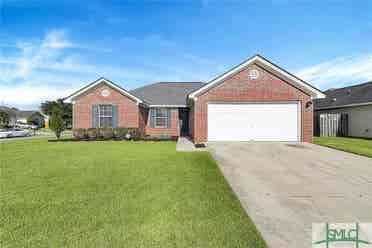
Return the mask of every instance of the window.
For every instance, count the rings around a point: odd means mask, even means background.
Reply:
[[[155,111],[155,127],[161,128],[165,128],[167,127],[168,117],[168,113],[167,109],[163,108],[156,108]]]
[[[97,120],[97,127],[98,127],[102,128],[113,127],[113,106],[111,105],[98,105],[97,108],[97,116],[96,114]]]

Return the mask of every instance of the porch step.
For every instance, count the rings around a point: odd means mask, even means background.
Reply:
[[[185,137],[179,137],[176,146],[176,151],[205,151],[208,149],[204,148],[196,148],[194,145],[194,144],[189,138]]]

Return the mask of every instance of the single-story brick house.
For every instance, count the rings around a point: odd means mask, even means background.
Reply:
[[[330,89],[324,92],[326,94],[326,98],[314,100],[315,119],[321,114],[347,114],[348,118],[347,131],[347,135],[354,137],[372,138],[372,81],[356,85],[335,89]]]
[[[295,141],[312,142],[313,122],[312,99],[326,97],[321,91],[293,75],[259,55],[256,55],[208,82],[160,82],[129,91],[106,79],[101,78],[74,93],[65,99],[73,104],[73,128],[110,127],[136,127],[145,135],[152,135],[189,136],[196,143],[201,143],[209,141]]]

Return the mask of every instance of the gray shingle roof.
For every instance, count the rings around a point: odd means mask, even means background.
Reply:
[[[197,89],[203,86],[206,83],[200,82],[161,82],[148,85],[144,86],[130,91],[130,93],[143,100],[147,103],[151,105],[186,105],[186,99],[188,94]]]
[[[372,81],[367,83],[336,89],[331,89],[324,92],[326,94],[326,98],[322,99],[316,99],[314,102],[314,108],[316,109],[331,108],[335,108],[340,107],[345,105],[356,104],[363,104],[372,102]]]

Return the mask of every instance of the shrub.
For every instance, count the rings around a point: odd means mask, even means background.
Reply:
[[[98,129],[96,128],[91,128],[87,129],[87,135],[89,139],[97,139],[98,137]]]
[[[114,128],[113,130],[113,134],[115,139],[119,139],[120,140],[125,139],[125,135],[126,135],[128,129],[126,128]]]
[[[0,128],[1,128],[5,127],[9,125],[10,117],[8,113],[6,111],[0,110]]]
[[[130,139],[133,140],[140,140],[141,138],[140,132],[139,132],[138,128],[128,128],[127,133],[131,134],[130,135]]]
[[[103,139],[112,139],[114,136],[114,132],[112,128],[102,128],[98,130],[98,138]]]
[[[139,128],[126,128],[120,127],[122,128],[114,128],[113,132],[114,134],[114,138],[117,139],[123,140],[124,139],[135,140],[139,140],[141,137],[140,133],[138,129]]]
[[[74,129],[73,132],[73,136],[77,139],[86,139],[88,137],[87,132],[87,130],[82,128],[78,128],[80,129]]]
[[[92,128],[86,129],[80,128],[78,129],[74,129],[73,132],[73,136],[77,139],[85,139],[87,138],[91,140],[102,139],[108,140],[108,139],[129,140],[137,140],[141,139],[141,136],[139,132],[138,128]],[[129,137],[128,139],[128,135],[129,133]]]
[[[55,134],[58,140],[59,139],[60,139],[61,134],[65,129],[65,127],[63,117],[63,113],[61,109],[57,107],[54,107],[52,113],[52,115],[50,121],[50,128]]]

